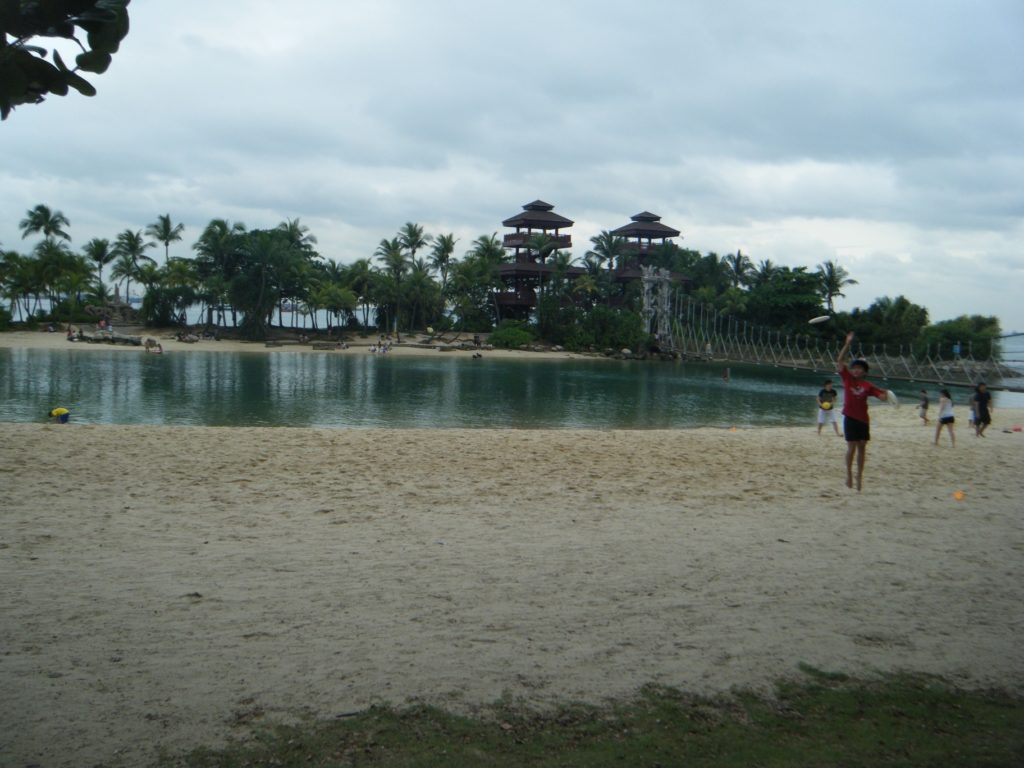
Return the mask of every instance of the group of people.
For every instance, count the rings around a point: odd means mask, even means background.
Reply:
[[[982,382],[977,384],[969,402],[969,410],[968,425],[977,437],[984,437],[986,430],[992,421],[992,394],[988,392],[986,383]],[[939,443],[943,425],[947,428],[952,445],[955,445],[954,425],[955,421],[953,399],[949,390],[944,388],[940,390],[938,413],[938,421],[936,425],[935,444]],[[929,424],[928,412],[930,404],[927,391],[922,388],[920,395],[918,414],[925,426]]]
[[[854,335],[851,331],[846,337],[845,343],[837,357],[836,366],[844,387],[843,416],[843,429],[840,433],[836,408],[837,392],[833,389],[831,380],[826,380],[817,396],[818,412],[817,430],[819,435],[826,425],[832,424],[836,434],[844,434],[847,444],[845,463],[847,472],[846,485],[861,491],[867,443],[870,439],[870,433],[867,398],[874,397],[882,401],[895,400],[895,393],[881,389],[866,380],[870,365],[863,359],[847,360]],[[970,402],[971,422],[977,436],[983,437],[986,429],[992,422],[992,396],[985,383],[978,383]],[[943,426],[947,428],[951,441],[955,446],[953,400],[949,390],[943,387],[940,391],[938,419],[935,436],[935,445],[939,443]],[[918,414],[926,426],[929,422],[928,417],[929,400],[926,390],[921,389]]]

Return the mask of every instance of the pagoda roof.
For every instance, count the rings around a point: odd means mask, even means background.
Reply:
[[[657,238],[663,239],[676,237],[680,235],[680,231],[665,225],[660,222],[661,217],[646,210],[631,217],[632,222],[612,231],[612,235],[624,237]]]
[[[570,227],[575,223],[571,220],[552,211],[555,206],[540,200],[536,200],[523,206],[523,212],[515,214],[502,222],[503,226],[546,230]]]

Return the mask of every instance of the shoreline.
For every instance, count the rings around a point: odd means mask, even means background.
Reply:
[[[538,707],[623,699],[649,683],[709,694],[742,688],[760,690],[794,674],[799,663],[863,676],[902,671],[939,675],[955,686],[1024,691],[1024,657],[1017,651],[1024,593],[1023,434],[1000,432],[935,448],[905,408],[899,421],[880,425],[870,445],[863,494],[843,488],[843,441],[803,428],[653,430],[313,429],[295,428],[0,424],[0,573],[8,598],[0,642],[9,651],[0,663],[0,762],[70,766],[115,761],[142,764],[160,747],[177,750],[245,735],[248,725],[359,710],[377,703],[427,702],[452,711],[475,711],[503,698]]]
[[[308,343],[286,340],[279,345],[270,346],[264,341],[246,341],[234,339],[202,340],[193,343],[177,341],[174,337],[175,329],[154,329],[132,326],[115,328],[116,333],[128,336],[139,336],[144,340],[150,337],[163,344],[164,354],[198,352],[239,352],[269,354],[288,352],[307,354],[354,355],[368,354],[368,348],[376,343],[375,337],[359,338],[347,341],[348,349],[315,349],[313,344],[330,343],[317,340]],[[386,355],[403,356],[471,355],[477,351],[487,356],[502,359],[534,359],[557,360],[573,359],[602,360],[611,359],[602,354],[550,350],[464,349],[439,343],[424,347],[425,339],[411,333],[401,344],[395,344]],[[68,342],[63,331],[49,332],[44,330],[30,331],[0,331],[0,348],[44,350],[69,349],[90,351],[99,350],[146,354],[144,347],[121,344],[78,342]],[[448,347],[442,351],[437,346]]]

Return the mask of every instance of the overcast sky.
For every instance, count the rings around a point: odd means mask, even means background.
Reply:
[[[345,263],[371,255],[377,243],[407,221],[459,236],[458,254],[529,201],[543,198],[575,222],[573,255],[583,257],[591,236],[648,209],[682,232],[684,246],[798,267],[835,259],[859,281],[837,307],[866,306],[878,296],[902,294],[928,308],[934,321],[966,313],[998,314],[1005,328],[1024,330],[1024,7],[1020,0],[864,0],[841,2],[522,0],[512,3],[489,0],[295,0],[284,2],[181,0],[136,0],[130,7],[132,29],[106,75],[90,77],[100,92],[93,100],[74,94],[18,109],[0,127],[0,245],[28,251],[17,225],[27,209],[42,202],[67,214],[75,244],[145,226],[164,212],[186,225],[185,241],[171,250],[185,256],[206,222],[219,217],[263,228],[297,216],[313,230],[323,255]]]

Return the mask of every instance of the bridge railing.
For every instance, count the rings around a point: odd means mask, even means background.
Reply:
[[[809,334],[785,334],[781,331],[739,320],[680,292],[672,295],[669,339],[662,339],[663,345],[687,358],[728,361],[827,372],[833,371],[840,347],[839,341],[821,339]],[[1021,374],[995,357],[976,359],[969,345],[965,354],[952,359],[943,359],[929,349],[923,354],[915,354],[912,349],[901,346],[895,351],[878,344],[863,345],[855,341],[850,356],[867,360],[872,367],[872,373],[879,378],[967,386],[985,381],[995,386],[1020,387]]]

